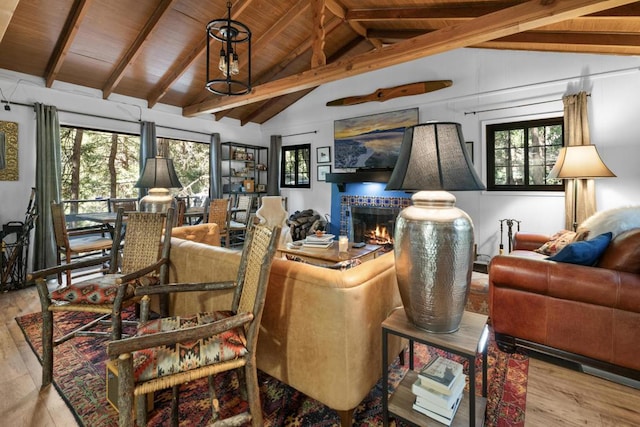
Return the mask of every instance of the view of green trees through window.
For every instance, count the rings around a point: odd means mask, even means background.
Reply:
[[[560,149],[563,145],[563,119],[561,117],[532,121],[497,124],[487,126],[487,152],[488,178],[487,186],[489,190],[563,190],[561,180],[546,178],[555,163]]]
[[[69,127],[61,127],[62,200],[90,200],[114,198],[138,198],[139,190],[135,187],[140,171],[139,161],[140,139],[138,135],[100,131]],[[191,141],[157,138],[158,152],[173,159],[176,172],[183,186],[183,189],[171,189],[175,196],[207,196],[209,184],[209,145]],[[103,210],[104,206],[96,204],[94,208],[88,206],[84,211]]]

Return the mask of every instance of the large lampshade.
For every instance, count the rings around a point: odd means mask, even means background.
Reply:
[[[574,232],[577,228],[578,222],[578,179],[585,179],[611,177],[616,176],[604,163],[594,145],[575,145],[561,148],[558,155],[556,163],[548,175],[548,179],[573,179],[573,219],[572,224]]]
[[[148,188],[148,194],[139,201],[140,211],[151,212],[166,212],[172,204],[174,200],[168,189],[182,187],[175,170],[172,159],[160,157],[146,159],[145,165],[141,176],[135,185],[136,188]]]
[[[412,197],[412,204],[400,213],[396,222],[394,237],[394,249],[398,284],[407,317],[417,326],[430,332],[443,333],[453,332],[458,329],[467,299],[473,261],[474,234],[472,221],[466,213],[454,206],[456,198],[449,191],[481,190],[486,189],[474,168],[467,152],[460,124],[441,122],[431,122],[410,127],[405,130],[399,157],[386,189],[391,190],[417,191]]]

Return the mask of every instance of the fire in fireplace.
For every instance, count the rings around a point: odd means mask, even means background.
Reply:
[[[390,249],[393,247],[393,233],[395,225],[395,220],[401,209],[402,208],[396,207],[350,206],[350,211],[351,223],[350,240],[357,242],[364,242],[368,244],[373,244],[382,245]]]

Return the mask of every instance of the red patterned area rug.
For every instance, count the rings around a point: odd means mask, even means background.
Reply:
[[[91,427],[117,426],[117,412],[106,400],[105,360],[106,338],[90,337],[79,337],[56,346],[54,356],[54,384],[74,414],[80,425]],[[528,356],[521,354],[510,355],[500,352],[491,339],[488,352],[488,398],[486,426],[511,427],[524,427],[524,418],[528,364]],[[339,425],[339,417],[334,411],[264,373],[259,372],[264,421],[266,426],[308,426],[331,427]],[[207,425],[212,415],[207,401],[207,379],[192,382],[182,388],[180,395],[180,426],[196,426]],[[354,426],[382,426],[381,408],[382,387],[379,381],[354,412]],[[234,373],[217,377],[217,388],[221,403],[223,417],[244,409],[247,405],[241,399],[237,390],[237,380]],[[33,313],[16,319],[35,354],[41,359],[41,313]],[[149,417],[149,426],[169,425],[171,394],[168,390],[154,394],[154,408]],[[54,313],[55,323],[54,335],[59,336],[94,317],[87,313]],[[423,365],[438,351],[416,344],[414,355],[416,367]],[[395,388],[404,376],[408,366],[401,366],[397,358],[390,368],[390,387]],[[481,374],[477,373],[477,395],[481,394]],[[477,358],[476,364],[480,366],[481,359]],[[405,426],[399,421],[397,426]]]

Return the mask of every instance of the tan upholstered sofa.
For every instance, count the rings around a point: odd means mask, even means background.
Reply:
[[[259,369],[337,411],[340,415],[343,425],[351,425],[352,411],[367,395],[381,376],[381,323],[394,308],[401,305],[396,280],[393,253],[388,253],[347,270],[335,270],[277,258],[273,262],[259,340],[257,359]],[[171,251],[170,282],[193,282],[231,279],[235,277],[240,257],[238,252],[225,248],[205,245],[173,237]],[[170,301],[170,311],[175,314],[185,314],[215,309],[232,298],[232,291],[215,297],[205,292],[175,297]],[[402,343],[397,339],[389,343],[390,361],[400,352]]]

